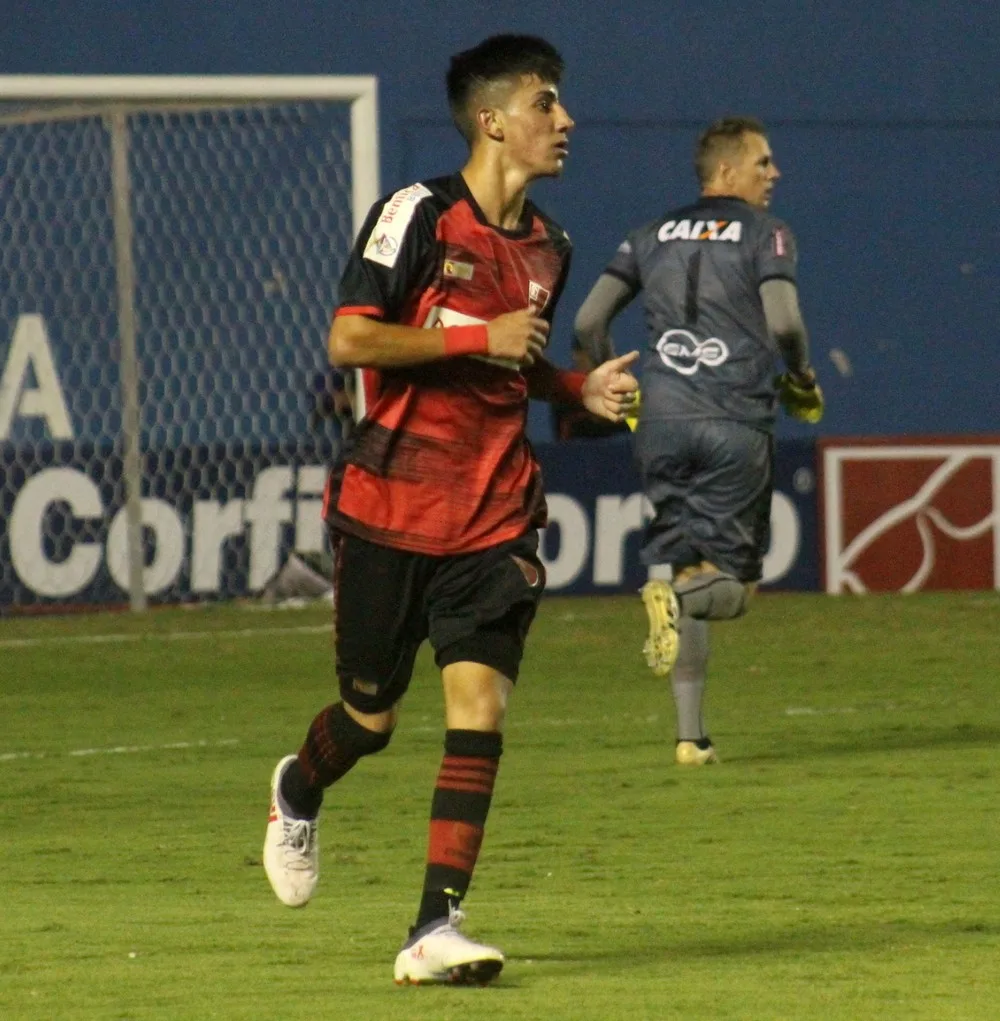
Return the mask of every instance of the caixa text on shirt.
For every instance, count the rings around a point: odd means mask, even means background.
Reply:
[[[668,221],[662,225],[657,234],[658,241],[662,242],[682,240],[738,242],[742,239],[742,221],[680,219]]]

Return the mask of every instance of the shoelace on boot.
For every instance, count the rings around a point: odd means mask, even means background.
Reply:
[[[312,848],[315,827],[310,820],[296,820],[286,825],[282,844],[286,849],[286,868],[310,869],[311,865],[307,858]]]

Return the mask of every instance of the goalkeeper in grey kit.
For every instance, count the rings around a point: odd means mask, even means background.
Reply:
[[[701,766],[718,760],[704,726],[702,708],[708,665],[708,621],[741,617],[758,582],[768,541],[774,467],[773,434],[777,402],[799,421],[819,422],[824,400],[810,362],[807,332],[800,312],[796,280],[797,246],[788,226],[767,211],[779,175],[763,125],[753,118],[724,118],[707,128],[696,143],[695,166],[701,190],[698,200],[642,225],[628,235],[580,308],[575,321],[576,338],[596,365],[613,355],[610,321],[641,292],[649,337],[642,364],[642,398],[634,445],[645,492],[655,510],[644,539],[642,558],[647,565],[671,565],[673,581],[651,580],[642,590],[650,628],[644,651],[650,667],[659,676],[671,675],[677,718],[676,762]]]

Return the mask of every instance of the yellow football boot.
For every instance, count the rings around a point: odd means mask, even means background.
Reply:
[[[679,603],[671,585],[665,581],[657,579],[646,583],[641,592],[649,623],[649,632],[643,650],[648,665],[656,676],[668,676],[676,661],[679,648],[677,625],[680,614]]]
[[[685,766],[697,766],[717,764],[719,759],[713,746],[709,744],[708,748],[701,748],[693,741],[678,741],[676,745],[675,758],[677,764]]]

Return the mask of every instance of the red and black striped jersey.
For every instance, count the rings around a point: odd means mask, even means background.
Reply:
[[[540,471],[525,432],[529,396],[551,399],[559,393],[560,375],[545,361],[525,371],[478,356],[448,357],[412,367],[362,372],[366,412],[330,477],[325,504],[326,519],[337,528],[386,546],[435,555],[457,554],[488,548],[546,523]],[[488,223],[460,174],[411,185],[376,203],[364,224],[342,278],[337,314],[361,314],[393,323],[422,327],[480,324],[530,306],[550,321],[569,269],[571,247],[567,234],[528,200],[518,230],[503,230]]]

